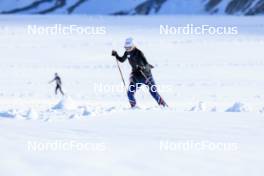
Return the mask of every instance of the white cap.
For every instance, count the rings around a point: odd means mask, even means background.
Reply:
[[[127,48],[135,46],[134,45],[133,38],[130,37],[126,39],[125,42],[124,47]]]

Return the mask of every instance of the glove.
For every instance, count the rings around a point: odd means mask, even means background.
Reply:
[[[145,66],[141,66],[137,65],[136,68],[139,70],[145,71],[149,71],[155,67],[149,64]]]
[[[149,68],[152,69],[154,68],[154,66],[150,64],[148,64]]]
[[[112,56],[116,56],[117,54],[117,53],[114,49],[112,52]]]
[[[144,70],[146,68],[144,66],[136,65],[136,69],[139,70]]]

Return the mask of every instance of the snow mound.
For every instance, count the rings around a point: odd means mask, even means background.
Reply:
[[[81,115],[84,116],[94,116],[108,114],[113,112],[117,112],[117,107],[103,107],[97,106],[95,107],[85,107],[83,110]],[[121,112],[121,109],[120,110]]]
[[[262,107],[259,111],[260,113],[264,113],[264,107]]]
[[[211,108],[211,112],[217,112],[217,107],[215,106]]]
[[[226,112],[248,112],[249,111],[248,107],[246,107],[243,103],[239,102],[235,102],[231,107],[226,110]]]
[[[57,104],[52,107],[53,110],[73,110],[79,107],[77,105],[70,97],[64,97],[66,98],[62,98]]]
[[[86,108],[88,107],[85,107],[82,112],[82,116],[90,116],[92,113]]]
[[[35,119],[35,120],[39,118],[38,112],[33,109],[29,109],[25,116],[25,118],[30,119]]]
[[[7,118],[15,118],[16,116],[16,111],[12,109],[11,110],[0,112],[0,117]]]
[[[200,101],[196,106],[193,106],[190,110],[190,111],[199,112],[206,111],[206,106],[204,102]]]

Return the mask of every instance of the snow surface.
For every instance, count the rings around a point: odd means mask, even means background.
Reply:
[[[264,37],[263,29],[264,25],[263,17],[254,17],[156,16],[147,17],[61,16],[0,16],[0,48],[1,52],[0,65],[0,138],[1,146],[0,175],[92,175],[96,176],[107,175],[180,175],[185,176],[198,175],[205,176],[214,175],[218,176],[228,175],[237,176],[248,175],[261,176],[264,172],[262,165],[263,161],[264,109],[263,75],[264,65],[263,55]],[[140,109],[130,111],[125,92],[105,92],[95,91],[94,87],[100,85],[122,85],[115,61],[110,55],[112,49],[116,49],[119,53],[123,52],[123,40],[129,36],[133,36],[139,48],[143,51],[150,63],[155,66],[153,74],[158,85],[166,85],[174,87],[169,91],[160,92],[171,108],[165,109],[159,108],[144,88],[138,91],[136,95]],[[185,25],[189,23],[196,25],[208,24],[213,25],[233,25],[239,27],[239,34],[234,36],[160,35],[160,24],[177,25]],[[50,26],[57,23],[67,25],[74,24],[84,26],[106,26],[106,35],[27,35],[27,24],[33,24]],[[193,141],[198,143],[204,141],[215,143],[235,143],[239,148],[230,151],[208,150],[175,150],[165,151],[160,149],[160,144],[164,140],[172,143]],[[76,150],[65,151],[61,150],[33,151],[28,149],[29,141],[46,143],[55,141],[103,144],[103,150],[80,151]],[[56,71],[61,76],[66,97],[54,96],[54,84],[48,84]],[[127,83],[130,70],[128,63],[120,64]]]

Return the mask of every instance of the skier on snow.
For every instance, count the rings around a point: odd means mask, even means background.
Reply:
[[[154,67],[148,63],[145,57],[141,51],[134,45],[133,40],[132,38],[127,38],[125,42],[124,48],[126,50],[123,56],[121,58],[115,50],[112,51],[112,56],[115,56],[116,58],[119,62],[123,62],[128,59],[129,62],[132,68],[132,71],[130,75],[130,81],[128,90],[127,95],[131,106],[133,109],[136,105],[135,94],[136,90],[143,84],[148,86],[150,93],[160,106],[166,107],[167,105],[157,91],[157,88],[153,77],[151,71]]]
[[[64,94],[64,92],[62,90],[62,83],[61,79],[58,74],[59,73],[55,73],[55,75],[54,79],[49,82],[50,83],[54,82],[55,81],[56,82],[55,93],[57,96],[58,89],[63,96]]]

